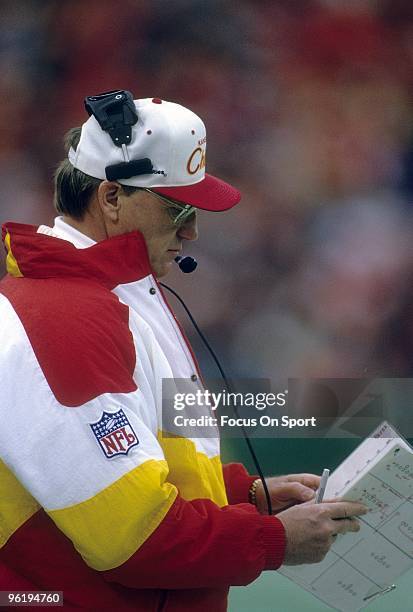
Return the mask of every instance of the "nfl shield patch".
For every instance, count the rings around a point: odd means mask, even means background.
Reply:
[[[110,459],[120,455],[127,455],[130,449],[139,444],[139,441],[130,423],[121,407],[117,412],[109,413],[104,411],[101,418],[95,423],[89,424],[95,437],[99,444],[105,456]]]

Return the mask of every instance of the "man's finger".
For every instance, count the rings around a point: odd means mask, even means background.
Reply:
[[[320,482],[320,476],[312,474],[306,473],[300,474],[291,474],[282,478],[287,481],[292,482],[298,482],[302,484],[307,487],[309,487],[314,490],[318,489]]]
[[[360,522],[356,519],[344,519],[340,520],[336,520],[334,524],[334,529],[337,534],[340,533],[342,534],[348,532],[358,532],[360,529]]]
[[[346,519],[350,518],[354,516],[362,515],[366,514],[369,510],[365,505],[359,502],[345,501],[338,501],[336,502],[322,503],[323,508],[328,511],[331,518],[336,519]]]
[[[311,500],[314,496],[314,490],[298,482],[287,482],[283,483],[280,483],[276,486],[280,489],[275,488],[273,492],[274,499],[289,501],[287,500],[307,501]]]

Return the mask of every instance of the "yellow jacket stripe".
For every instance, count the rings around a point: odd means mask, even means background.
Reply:
[[[7,232],[4,241],[7,250],[6,265],[7,270],[10,275],[16,277],[22,277],[23,275],[20,270],[11,248],[11,240],[9,232]]]
[[[70,507],[47,512],[60,529],[71,539],[75,547],[89,566],[97,570],[107,570],[118,566],[125,562],[143,543],[152,533],[163,519],[177,496],[176,488],[165,481],[168,471],[166,462],[149,460],[128,473],[92,498]]]
[[[36,501],[19,482],[7,466],[0,459],[0,548],[5,545],[14,532],[32,516],[40,507]]]

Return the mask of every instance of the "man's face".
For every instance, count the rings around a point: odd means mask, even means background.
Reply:
[[[182,225],[175,225],[171,217],[171,212],[166,204],[155,195],[144,191],[138,191],[129,196],[121,194],[122,204],[120,218],[120,229],[122,233],[138,230],[143,234],[148,250],[150,262],[155,274],[159,278],[165,276],[170,270],[176,256],[181,254],[183,240],[196,240],[198,236],[196,216],[194,212]]]

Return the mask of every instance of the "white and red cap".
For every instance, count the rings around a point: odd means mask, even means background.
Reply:
[[[206,149],[206,130],[203,121],[194,113],[181,105],[155,98],[133,100],[139,119],[132,127],[132,138],[126,149],[130,160],[150,158],[153,168],[152,173],[117,179],[120,184],[148,188],[164,196],[201,209],[212,211],[223,211],[231,208],[240,201],[241,195],[239,191],[224,181],[205,172]],[[124,155],[122,149],[114,144],[109,134],[101,128],[93,114],[82,126],[81,136],[76,151],[70,148],[69,159],[73,166],[90,176],[103,180],[107,178],[106,167],[124,162]]]

